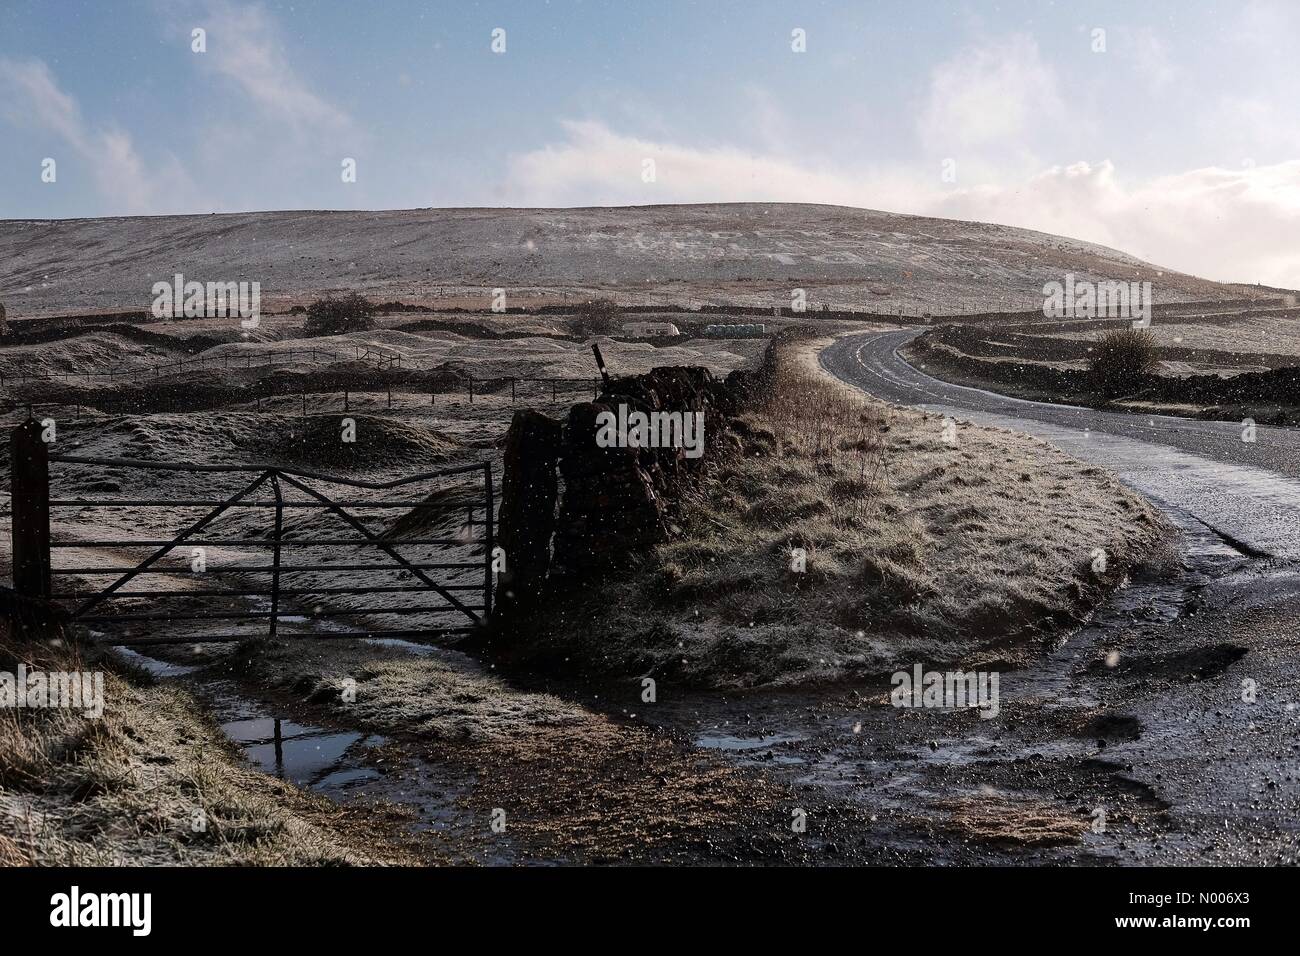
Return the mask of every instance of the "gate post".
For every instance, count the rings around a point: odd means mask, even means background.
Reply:
[[[551,565],[551,542],[555,531],[558,488],[556,465],[562,442],[562,423],[530,409],[515,411],[504,447],[500,511],[496,525],[487,528],[492,547],[499,546],[505,551],[506,570],[496,582],[493,604],[492,631],[503,644],[515,643],[532,624],[541,605]],[[486,466],[488,521],[492,521],[490,466]],[[490,557],[484,591],[492,584]]]
[[[485,532],[486,538],[485,547],[486,565],[485,569],[483,622],[487,622],[492,614],[493,606],[493,567],[495,560],[494,507],[491,463],[487,462],[483,464],[484,472],[485,500]]]
[[[273,542],[272,575],[270,606],[269,636],[272,640],[276,638],[278,627],[281,556],[281,543],[283,535],[283,498],[278,473],[272,472],[270,477],[275,503]]]
[[[20,596],[48,600],[52,592],[51,581],[48,448],[41,436],[41,426],[36,420],[28,420],[11,431],[11,537],[14,591]]]

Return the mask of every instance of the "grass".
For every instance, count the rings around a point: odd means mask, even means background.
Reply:
[[[396,745],[437,767],[457,784],[456,804],[472,822],[454,831],[458,848],[501,854],[503,842],[491,836],[486,824],[495,807],[509,813],[508,843],[524,857],[566,862],[669,862],[701,852],[726,861],[743,852],[769,858],[804,852],[787,827],[790,794],[707,753],[696,752],[673,737],[542,691],[518,688],[469,662],[456,668],[432,655],[367,643],[280,638],[243,644],[230,662],[229,672],[249,686],[296,699],[296,706],[321,715],[332,725],[342,724],[388,734]],[[642,709],[638,691],[599,702],[625,715]],[[351,700],[341,693],[345,679],[353,683]]]
[[[245,767],[219,730],[184,691],[162,686],[143,686],[109,670],[105,673],[105,715],[93,720],[66,710],[0,709],[0,865],[341,865],[403,861],[374,841],[364,850],[354,849],[372,836],[370,825],[356,813]],[[0,669],[14,672],[17,662],[48,670],[106,670],[105,660],[82,661],[75,647],[20,644],[0,633]],[[197,830],[193,823],[200,813],[205,825]]]
[[[658,548],[639,574],[602,585],[543,640],[538,653],[557,653],[630,678],[648,674],[705,686],[732,687],[883,675],[912,663],[1024,659],[1062,628],[1085,614],[1135,566],[1158,552],[1169,531],[1153,508],[1102,470],[1084,465],[1035,439],[878,404],[823,374],[808,343],[779,350],[767,398],[736,420],[732,448],[686,501],[685,535]],[[807,555],[802,569],[793,560],[797,548]],[[1093,570],[1104,551],[1105,570]]]

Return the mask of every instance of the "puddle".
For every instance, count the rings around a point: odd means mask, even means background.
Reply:
[[[319,791],[329,793],[344,790],[356,784],[377,780],[380,776],[378,772],[371,768],[354,768],[345,770],[334,771],[318,781],[313,788]]]
[[[335,730],[275,717],[262,702],[247,698],[233,682],[222,680],[189,681],[189,689],[201,700],[229,739],[238,745],[250,763],[261,771],[338,802],[377,801],[409,808],[411,831],[428,833],[445,841],[457,860],[464,862],[468,852],[476,862],[489,865],[538,864],[511,840],[497,836],[487,840],[487,821],[466,809],[473,791],[473,777],[407,752],[379,755],[372,750],[389,742],[382,734]],[[171,664],[125,648],[115,648],[115,653],[160,677],[183,677],[201,668]],[[377,639],[373,642],[419,654],[460,655],[455,651],[395,639]]]
[[[391,637],[366,637],[358,639],[364,643],[385,648],[396,649],[423,656],[431,656],[463,668],[473,668],[481,673],[481,667],[476,660],[463,652],[441,646],[408,639]],[[358,628],[356,624],[345,623],[326,616],[311,618],[299,614],[279,617],[280,637],[310,638],[314,632],[326,632],[334,634],[355,634]],[[244,599],[258,612],[270,612],[269,598],[253,597]],[[306,629],[302,631],[285,625],[297,625]]]
[[[376,646],[403,650],[416,655],[425,656],[438,656],[439,649],[432,645],[422,644],[399,638],[364,638],[364,643]]]
[[[1090,712],[1105,707],[1107,687],[1087,665],[1122,634],[1179,626],[1183,619],[1223,605],[1226,584],[1240,577],[1243,593],[1257,593],[1261,580],[1275,581],[1279,590],[1294,586],[1294,569],[1264,569],[1186,511],[1168,507],[1169,518],[1183,531],[1180,565],[1160,573],[1138,574],[1099,608],[1095,615],[1030,667],[1001,673],[1000,703],[1015,706],[1008,720],[972,721],[970,715],[937,709],[895,710],[870,688],[818,692],[758,691],[722,700],[694,697],[658,711],[656,720],[687,734],[698,748],[722,754],[733,766],[762,769],[800,791],[810,790],[870,812],[876,838],[893,852],[914,852],[927,862],[941,862],[961,844],[937,845],[917,835],[946,818],[941,801],[993,784],[1026,800],[1073,799],[1083,777],[1077,769],[1104,746],[1107,752],[1125,745],[1125,740],[1074,726]],[[1021,850],[1014,858],[1024,860],[1040,852],[1046,860],[1066,850]],[[1087,782],[1088,787],[1116,787],[1111,774]],[[1107,845],[1088,851],[1104,857],[1113,850]]]
[[[1096,682],[1078,680],[1077,664],[1123,630],[1138,626],[1167,624],[1183,616],[1200,588],[1246,566],[1250,559],[1229,545],[1197,519],[1180,510],[1169,508],[1165,513],[1183,531],[1183,570],[1170,578],[1138,580],[1117,591],[1098,610],[1091,621],[1070,635],[1061,645],[1034,666],[1002,675],[1000,695],[1004,700],[1040,698],[1048,708],[1090,708],[1100,705],[1092,690]]]
[[[427,644],[401,638],[365,638],[362,642],[376,646],[404,651],[413,655],[431,657],[450,665],[461,671],[471,674],[487,674],[487,670],[481,662],[463,651],[434,644]]]
[[[305,787],[313,787],[332,776],[368,768],[345,766],[351,757],[354,763],[357,757],[349,753],[354,747],[359,750],[380,745],[387,741],[383,737],[355,732],[335,732],[276,718],[261,716],[222,723],[220,728],[243,749],[246,757],[262,771]]]
[[[749,751],[767,748],[788,743],[796,743],[805,739],[803,735],[791,734],[775,734],[750,738],[719,734],[706,734],[698,735],[695,741],[695,745],[703,748],[730,751]]]
[[[186,675],[201,669],[197,666],[183,665],[166,662],[140,653],[128,647],[116,646],[111,649],[112,653],[128,663],[140,668],[158,678],[168,678]],[[104,636],[98,632],[91,631],[91,635],[97,639]]]

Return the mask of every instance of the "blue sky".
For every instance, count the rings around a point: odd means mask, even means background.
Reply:
[[[1167,265],[1215,278],[1300,284],[1300,3],[1276,0],[1221,4],[1182,2],[703,2],[287,2],[228,0],[6,0],[0,21],[0,218],[41,218],[289,208],[391,208],[478,205],[566,205],[757,200],[825,202],[1022,225],[1105,242]],[[191,51],[191,30],[206,29],[207,52]],[[340,178],[342,159],[356,159],[356,182]],[[506,30],[504,54],[490,48],[495,28]],[[40,178],[47,157],[57,161],[55,183]],[[806,31],[806,52],[791,50],[794,29]],[[645,160],[654,160],[653,182],[643,178]]]

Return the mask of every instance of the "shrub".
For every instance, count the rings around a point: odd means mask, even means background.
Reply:
[[[578,307],[576,317],[573,323],[574,334],[584,338],[596,335],[608,335],[618,331],[619,314],[617,306],[610,298],[599,298],[583,303]]]
[[[1090,364],[1091,375],[1098,390],[1107,395],[1116,395],[1130,392],[1143,385],[1159,366],[1155,337],[1146,329],[1123,328],[1107,332],[1093,348]]]
[[[342,297],[326,296],[315,301],[308,307],[304,329],[308,335],[328,335],[367,330],[374,327],[375,306],[370,300],[354,292]]]

